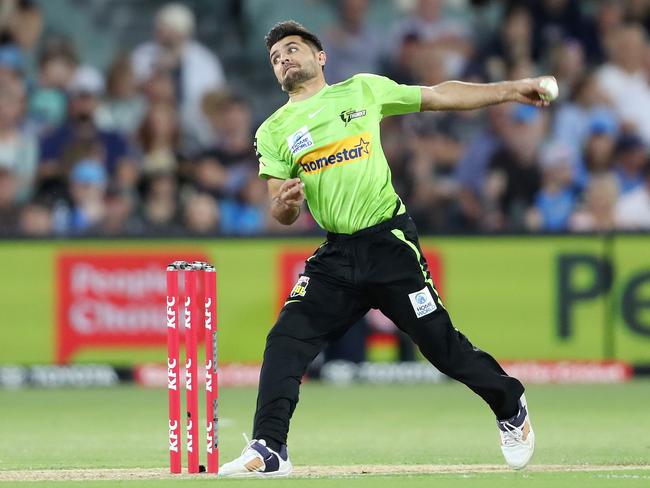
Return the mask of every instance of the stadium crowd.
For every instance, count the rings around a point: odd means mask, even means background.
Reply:
[[[336,21],[319,31],[328,55],[326,78],[333,84],[359,72],[381,73],[403,84],[434,85],[448,79],[487,82],[553,73],[560,85],[560,98],[547,110],[510,103],[470,112],[414,114],[383,121],[382,144],[393,173],[394,183],[422,232],[599,232],[615,230],[650,230],[650,43],[650,0],[453,1],[457,14],[451,15],[444,0],[395,1],[412,7],[388,27],[368,22],[373,0],[321,1],[336,11]],[[283,227],[268,218],[266,183],[258,178],[253,139],[255,128],[269,113],[254,113],[252,99],[256,94],[229,84],[229,70],[216,54],[220,46],[203,45],[195,34],[195,16],[185,4],[162,4],[151,24],[150,39],[118,55],[104,73],[78,54],[78,48],[66,34],[44,35],[44,14],[33,0],[3,0],[0,9],[0,234],[33,236],[212,235],[244,235],[314,231],[317,227],[306,210],[292,227]],[[250,70],[270,70],[266,66],[250,66]],[[457,15],[459,3],[468,15]],[[263,39],[252,40],[263,51]],[[31,71],[27,59],[37,60]]]

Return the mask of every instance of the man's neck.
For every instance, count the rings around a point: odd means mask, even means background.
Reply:
[[[292,91],[289,92],[289,98],[291,102],[296,102],[308,99],[309,98],[319,92],[326,84],[324,77],[320,76],[311,79],[298,86]]]

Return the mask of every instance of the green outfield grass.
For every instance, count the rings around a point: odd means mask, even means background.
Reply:
[[[294,419],[289,445],[292,460],[295,466],[323,465],[502,464],[493,416],[481,400],[464,387],[455,383],[430,386],[356,386],[340,388],[315,384],[306,384]],[[504,487],[519,486],[533,487],[552,486],[650,486],[650,381],[636,381],[629,384],[605,386],[530,386],[527,395],[538,442],[533,465],[609,465],[613,470],[574,472],[466,473],[379,476],[362,475],[313,479],[267,480],[208,480],[204,479],[120,481],[120,486],[135,487],[198,486],[230,486],[241,488],[266,485],[296,487],[408,487],[441,486]],[[122,387],[111,389],[75,390],[30,390],[0,391],[0,471],[12,470],[126,468],[167,468],[166,391]],[[255,396],[254,389],[221,389],[220,402],[222,425],[220,433],[222,461],[238,455],[244,443],[241,432],[250,432]],[[2,486],[113,486],[117,481],[8,482]],[[645,465],[644,469],[620,470],[622,465]]]

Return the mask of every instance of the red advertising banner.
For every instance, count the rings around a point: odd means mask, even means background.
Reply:
[[[178,259],[189,261],[207,261],[207,256],[195,253],[151,254],[139,251],[107,254],[63,254],[58,256],[56,273],[57,285],[57,326],[56,359],[57,363],[67,363],[79,349],[90,347],[122,347],[163,346],[167,343],[166,322],[166,265]]]
[[[282,307],[299,276],[304,271],[306,259],[312,255],[314,251],[310,250],[295,250],[282,252],[279,257],[279,272],[280,282],[278,288],[278,310]],[[394,324],[378,310],[371,310],[366,317],[376,333],[371,335],[368,340],[373,343],[388,340],[391,344],[394,340],[393,334],[395,329]],[[440,255],[435,249],[426,248],[422,250],[437,290],[444,304],[443,262]],[[389,335],[383,337],[384,333]]]

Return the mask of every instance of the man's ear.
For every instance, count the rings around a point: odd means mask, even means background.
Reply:
[[[320,51],[318,54],[318,62],[321,67],[325,66],[326,60],[326,54],[324,51]]]

